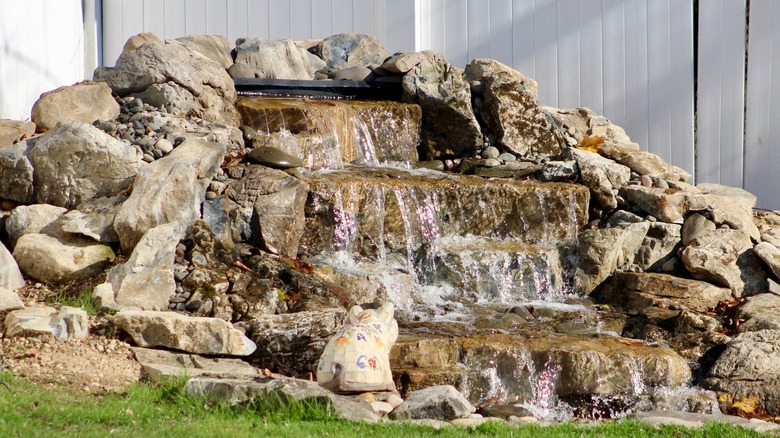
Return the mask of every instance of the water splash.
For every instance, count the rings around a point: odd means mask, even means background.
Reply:
[[[541,370],[534,373],[536,380],[533,390],[533,396],[532,400],[516,405],[526,409],[536,417],[548,421],[553,421],[558,422],[568,420],[574,417],[574,411],[572,407],[559,399],[555,391],[555,387],[557,382],[561,367],[553,361],[552,357],[548,356],[548,358]]]

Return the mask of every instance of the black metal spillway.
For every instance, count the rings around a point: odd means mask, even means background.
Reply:
[[[239,96],[274,97],[294,97],[318,99],[372,100],[386,100],[401,101],[402,87],[400,82],[356,81],[302,80],[261,79],[251,78],[238,78],[233,80]]]

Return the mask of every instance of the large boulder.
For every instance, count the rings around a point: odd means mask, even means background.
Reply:
[[[241,38],[236,41],[235,55],[235,62],[228,70],[232,78],[248,78],[312,80],[316,71],[325,66],[325,62],[316,56],[299,47],[291,40],[280,40],[272,41],[259,38]]]
[[[183,234],[192,221],[200,216],[200,206],[205,197],[206,188],[217,172],[225,154],[225,147],[221,144],[205,142],[188,138],[168,155],[142,168],[135,180],[132,193],[116,214],[114,225],[124,251],[128,254],[148,230],[162,224],[174,222]]]
[[[111,90],[105,83],[87,81],[70,86],[61,87],[43,94],[34,105],[32,109],[32,121],[36,124],[39,131],[46,131],[55,128],[60,121],[73,120],[89,124],[97,120],[111,120],[117,118],[120,113],[120,107],[112,95]]]
[[[145,102],[157,107],[165,107],[170,113],[191,115],[207,120],[235,126],[240,125],[240,118],[235,108],[237,94],[232,79],[220,64],[176,41],[170,41],[163,44],[144,44],[137,48],[123,53],[118,59],[115,67],[99,68],[94,73],[94,80],[106,82],[118,96],[137,95]]]
[[[633,261],[648,231],[650,223],[645,222],[628,225],[624,227],[617,227],[598,229],[589,229],[582,232],[579,241],[580,262],[576,271],[577,282],[583,293],[589,293],[616,271]]]
[[[10,312],[5,319],[5,337],[11,337],[22,336],[27,337],[50,336],[63,340],[74,339],[84,339],[88,336],[89,317],[83,309],[64,306],[59,310],[48,307],[30,307]]]
[[[63,232],[74,234],[82,235],[104,243],[118,242],[119,238],[113,226],[115,217],[121,205],[127,198],[127,194],[122,193],[113,197],[106,197],[96,198],[82,203],[75,209],[69,211],[61,216],[56,224]]]
[[[21,121],[4,119],[0,119],[0,149],[6,146],[8,146],[25,139],[33,136],[35,132],[35,124],[28,121]]]
[[[666,308],[673,306],[681,306],[699,312],[708,312],[715,308],[719,302],[728,300],[731,294],[730,289],[718,287],[709,283],[695,280],[679,278],[666,274],[656,273],[624,272],[614,274],[612,278],[600,292],[600,299],[611,304],[627,307],[634,311],[639,311],[652,306]]]
[[[682,191],[658,188],[653,188],[637,185],[631,185],[620,188],[619,192],[629,205],[633,206],[663,222],[683,224],[685,215],[688,211],[688,197],[686,193]]]
[[[505,72],[510,74],[524,89],[532,94],[535,99],[538,99],[538,84],[535,80],[524,75],[518,71],[496,60],[484,58],[478,58],[472,60],[466,67],[464,73],[464,79],[469,82],[476,81],[481,81],[487,77],[499,72]]]
[[[38,141],[39,137],[24,142],[20,142],[7,146],[0,146],[0,198],[11,200],[23,203],[34,203],[36,198],[33,179],[34,169],[29,157],[29,149]]]
[[[197,354],[216,355],[232,355],[245,356],[250,354],[257,348],[255,344],[229,323],[221,319],[204,317],[189,317],[173,312],[137,311],[123,311],[116,314],[112,319],[116,327],[128,333],[137,345],[143,347],[163,347]]]
[[[737,320],[743,320],[744,322],[738,326],[738,331],[743,332],[763,330],[780,330],[780,296],[770,293],[759,293],[746,299],[746,302],[739,307],[735,316]]]
[[[602,145],[599,150],[603,155],[615,161],[628,167],[633,171],[639,174],[671,181],[680,181],[685,182],[689,180],[692,175],[683,169],[666,162],[659,156],[649,152],[636,149],[631,146],[627,146],[619,144],[607,143]]]
[[[463,79],[462,70],[448,63],[443,56],[437,54],[424,59],[405,75],[403,81],[403,98],[405,102],[419,104],[423,112],[421,131],[421,151],[426,159],[468,155],[472,154],[482,147],[482,132],[472,110],[470,85]]]
[[[25,283],[16,261],[2,242],[0,242],[0,289],[4,289],[12,291],[24,287]]]
[[[452,386],[446,385],[433,386],[409,393],[405,401],[390,413],[390,418],[396,420],[426,419],[449,420],[466,417],[476,410],[472,404]]]
[[[761,242],[754,246],[754,251],[766,264],[771,270],[775,277],[780,278],[780,250],[774,245],[768,242]]]
[[[630,178],[631,170],[627,167],[605,158],[594,152],[576,148],[570,148],[569,150],[572,157],[576,160],[580,173],[582,183],[590,189],[593,198],[602,210],[609,211],[616,209],[618,205],[614,190],[627,185]]]
[[[381,68],[385,71],[396,74],[405,74],[408,72],[425,59],[435,55],[436,53],[430,50],[408,53],[399,53],[392,56],[382,63]]]
[[[47,234],[56,237],[62,234],[58,224],[59,219],[67,212],[66,208],[45,204],[35,204],[31,205],[21,205],[15,208],[5,222],[5,227],[8,234],[11,247],[15,247],[17,240],[22,236],[26,234],[39,233]]]
[[[651,224],[639,250],[638,250],[632,263],[625,267],[626,270],[637,271],[652,271],[654,272],[662,270],[664,264],[675,257],[680,246],[681,232],[682,227],[677,224],[671,224],[660,222],[651,223]]]
[[[233,49],[233,45],[224,35],[189,35],[175,40],[189,49],[198,52],[222,66],[224,69],[228,69],[233,63],[231,52]]]
[[[134,148],[83,122],[69,120],[61,122],[56,128],[50,131],[37,142],[30,152],[30,156],[34,169],[34,184],[38,202],[72,208],[84,201],[97,197],[114,195],[129,186],[140,167],[140,161]]]
[[[60,284],[72,281],[88,279],[100,273],[108,263],[114,259],[114,251],[108,246],[91,240],[73,236],[58,238],[43,234],[32,233],[24,235],[18,239],[13,254],[22,272],[31,277],[44,282],[54,284]]]
[[[340,70],[355,67],[368,67],[374,65],[380,65],[390,56],[378,38],[372,35],[352,33],[345,33],[343,34],[337,34],[324,39],[317,45],[317,52],[320,58],[325,61],[326,67],[332,68]]]

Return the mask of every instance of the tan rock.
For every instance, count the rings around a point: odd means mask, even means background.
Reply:
[[[28,121],[20,121],[4,119],[0,119],[0,148],[33,136],[35,132],[35,124]]]
[[[60,284],[71,281],[87,279],[101,272],[106,265],[115,258],[114,252],[109,246],[95,242],[90,239],[75,237],[68,237],[58,238],[42,234],[33,233],[24,235],[18,239],[13,255],[23,273],[31,277],[47,283]]]
[[[32,120],[36,125],[39,131],[53,130],[60,121],[73,120],[89,124],[97,120],[112,120],[120,115],[120,107],[112,95],[111,89],[105,83],[86,81],[71,86],[61,87],[43,94],[34,105],[32,109]]]

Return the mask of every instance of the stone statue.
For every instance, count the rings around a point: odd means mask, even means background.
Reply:
[[[349,313],[349,322],[344,324],[326,346],[318,363],[317,378],[320,386],[338,392],[394,391],[395,387],[389,363],[389,353],[398,336],[398,326],[394,316],[394,307],[392,303],[387,303],[375,310],[354,306]]]

